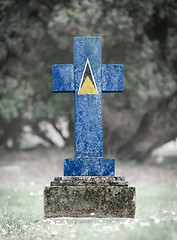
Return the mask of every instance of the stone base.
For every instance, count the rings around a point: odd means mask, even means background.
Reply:
[[[115,174],[115,159],[111,159],[95,158],[91,158],[93,159],[87,158],[89,159],[65,159],[64,162],[64,176],[114,176]]]
[[[135,215],[135,187],[128,187],[128,182],[122,177],[72,177],[68,177],[57,177],[52,181],[50,186],[46,186],[44,190],[44,213],[45,217],[49,218],[60,217],[82,217],[123,218],[133,218]]]

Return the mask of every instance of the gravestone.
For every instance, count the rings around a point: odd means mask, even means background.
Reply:
[[[103,140],[102,117],[102,92],[123,92],[123,66],[120,64],[102,64],[101,37],[74,37],[74,64],[53,65],[53,92],[74,92],[75,126],[75,158],[64,160],[64,177],[55,177],[50,186],[46,186],[44,190],[44,211],[45,217],[135,217],[135,187],[128,187],[128,183],[123,177],[115,176],[115,159],[107,159],[103,158]]]

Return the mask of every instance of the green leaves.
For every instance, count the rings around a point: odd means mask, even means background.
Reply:
[[[89,1],[87,0],[60,1],[52,3],[48,0],[40,2],[29,0],[27,2],[3,1],[0,4],[0,61],[1,65],[0,86],[0,119],[2,119],[2,124],[0,121],[0,131],[3,129],[5,135],[11,134],[4,124],[6,121],[13,126],[14,121],[20,119],[22,126],[27,119],[35,124],[44,119],[49,119],[54,122],[57,116],[67,116],[73,114],[73,98],[72,94],[52,94],[52,79],[51,68],[52,64],[61,63],[73,63],[73,37],[78,36],[101,36],[103,45],[103,63],[124,63],[124,71],[125,102],[119,99],[115,96],[114,101],[109,101],[109,96],[105,94],[106,103],[109,108],[114,107],[120,111],[125,107],[125,103],[129,111],[133,111],[137,115],[142,116],[164,99],[169,96],[176,87],[177,77],[176,65],[177,53],[177,46],[176,23],[177,10],[175,1],[156,0],[143,2],[127,0],[122,1],[104,0],[106,1],[96,0]]]
[[[32,88],[26,86],[26,85],[25,81],[20,81],[17,79],[10,77],[6,77],[5,81],[3,82],[1,78],[0,85],[0,94],[1,98],[0,105],[0,111],[1,117],[5,119],[6,121],[10,121],[13,119],[20,117],[26,107],[26,104],[31,96],[33,95],[34,91]]]
[[[0,43],[0,62],[4,61],[6,59],[7,55],[7,50],[5,46],[1,41]]]

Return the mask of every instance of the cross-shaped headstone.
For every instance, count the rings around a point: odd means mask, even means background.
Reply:
[[[103,159],[103,139],[102,116],[102,92],[119,92],[123,91],[123,65],[119,64],[113,65],[115,64],[108,65],[102,64],[101,37],[74,37],[74,64],[53,65],[53,92],[74,92],[75,110],[75,159],[64,159],[64,176],[114,176],[115,172],[115,159]]]

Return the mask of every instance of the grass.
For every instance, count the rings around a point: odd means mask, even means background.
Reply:
[[[93,219],[89,220],[69,219],[51,219],[45,220],[43,217],[43,190],[45,185],[55,176],[62,174],[63,160],[66,154],[54,149],[36,149],[38,150],[16,153],[6,153],[0,157],[0,240],[6,239],[25,240],[53,239],[62,240],[68,240],[72,239],[81,240],[96,240],[100,239],[110,240],[114,239],[129,240],[144,240],[148,239],[161,240],[177,240],[177,174],[166,165],[162,168],[158,166],[154,167],[151,165],[144,165],[118,164],[118,173],[122,175],[126,174],[126,180],[130,181],[131,185],[136,187],[136,219]],[[13,169],[9,168],[4,168],[4,166],[17,166]],[[2,184],[4,180],[5,184]]]
[[[71,219],[51,220],[53,219],[43,220],[43,195],[42,191],[44,186],[42,182],[38,183],[30,182],[27,180],[17,188],[11,187],[0,187],[0,239],[48,239],[59,239],[64,240],[75,239],[79,240],[82,239],[86,240],[95,239],[148,239],[162,240],[166,239],[175,240],[177,239],[177,188],[176,183],[168,182],[158,182],[151,184],[145,183],[137,185],[137,202],[136,219],[122,219],[118,221],[114,219],[107,221],[103,219],[93,219],[90,221],[74,221]]]

